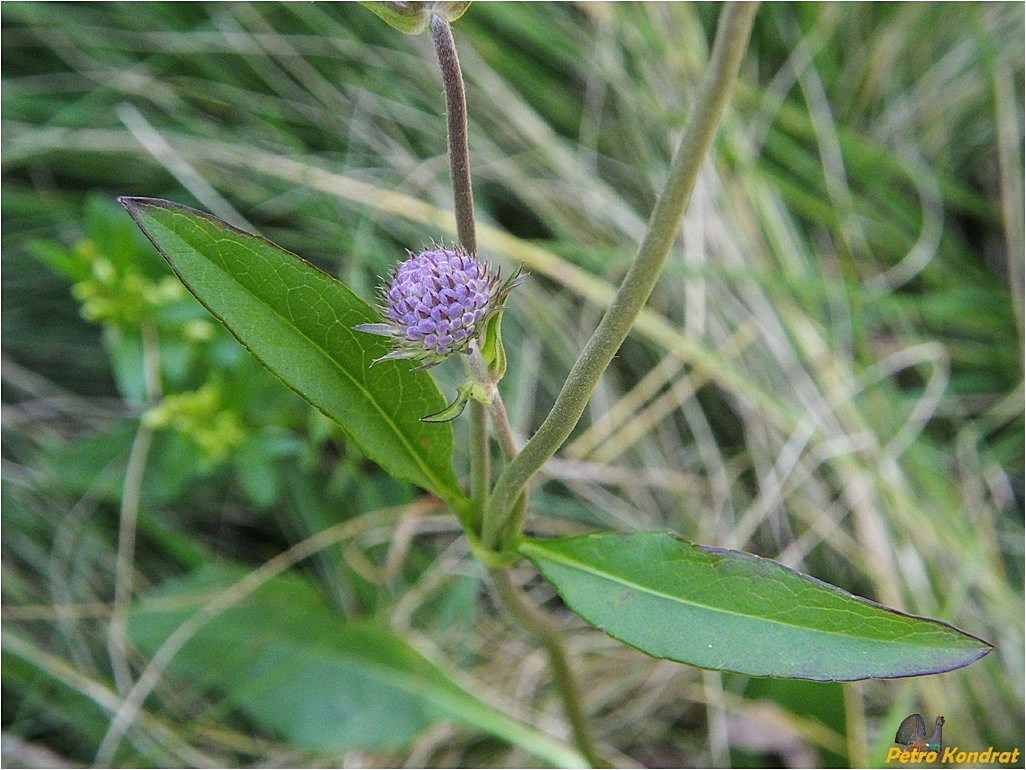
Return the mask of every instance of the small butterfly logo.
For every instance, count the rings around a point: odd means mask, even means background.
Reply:
[[[907,716],[900,725],[894,739],[895,743],[905,746],[912,750],[925,751],[942,751],[942,727],[946,719],[942,716],[936,717],[933,735],[926,737],[926,725],[922,716],[918,713]]]

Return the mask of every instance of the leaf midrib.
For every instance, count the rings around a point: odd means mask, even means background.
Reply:
[[[543,551],[545,558],[579,570],[623,587],[636,589],[642,593],[658,598],[666,599],[676,603],[716,613],[750,619],[756,619],[761,622],[779,625],[785,628],[803,630],[815,633],[851,639],[853,634],[821,629],[787,622],[763,616],[746,614],[682,598],[635,582],[598,568],[592,564],[560,554],[556,559],[548,551]],[[900,643],[910,647],[922,647],[937,650],[936,646],[915,643],[898,639],[880,639],[876,637],[854,635],[856,639],[871,641],[893,643]],[[532,543],[522,543],[521,552],[533,550],[537,555],[539,549]],[[908,638],[909,634],[904,634],[903,638]]]

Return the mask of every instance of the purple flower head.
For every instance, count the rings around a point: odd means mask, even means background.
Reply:
[[[432,367],[457,352],[467,352],[470,343],[480,334],[489,318],[502,310],[505,299],[511,289],[527,278],[518,271],[500,285],[500,276],[473,255],[458,246],[450,248],[437,245],[414,255],[397,266],[381,290],[381,310],[384,323],[357,325],[355,330],[393,338],[393,351],[372,363],[395,359],[412,359],[422,362],[420,368]]]

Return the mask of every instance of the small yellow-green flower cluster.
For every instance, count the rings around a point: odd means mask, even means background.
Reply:
[[[71,257],[88,265],[89,277],[74,283],[71,294],[81,303],[81,314],[86,320],[120,328],[137,326],[141,320],[151,316],[157,308],[182,299],[186,293],[184,287],[172,276],[167,276],[157,281],[150,280],[137,271],[119,271],[111,259],[102,253],[91,240],[82,240],[74,247]]]
[[[153,430],[170,429],[188,437],[198,446],[204,458],[212,465],[220,463],[245,442],[246,434],[239,415],[223,406],[221,387],[208,382],[197,390],[168,396],[144,415],[144,424]]]

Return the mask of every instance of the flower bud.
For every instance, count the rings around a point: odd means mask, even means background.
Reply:
[[[355,330],[393,338],[393,351],[374,362],[398,359],[413,359],[421,362],[421,369],[432,367],[457,352],[467,352],[470,343],[481,334],[490,318],[503,309],[503,304],[510,290],[527,278],[518,271],[501,284],[498,273],[492,274],[488,266],[460,247],[447,248],[437,245],[409,258],[397,267],[381,291],[381,307],[384,323],[358,325]]]
[[[427,28],[433,15],[440,16],[448,22],[454,21],[464,14],[470,2],[410,2],[396,1],[394,2],[360,2],[364,7],[373,12],[392,27],[407,34],[419,34]]]

